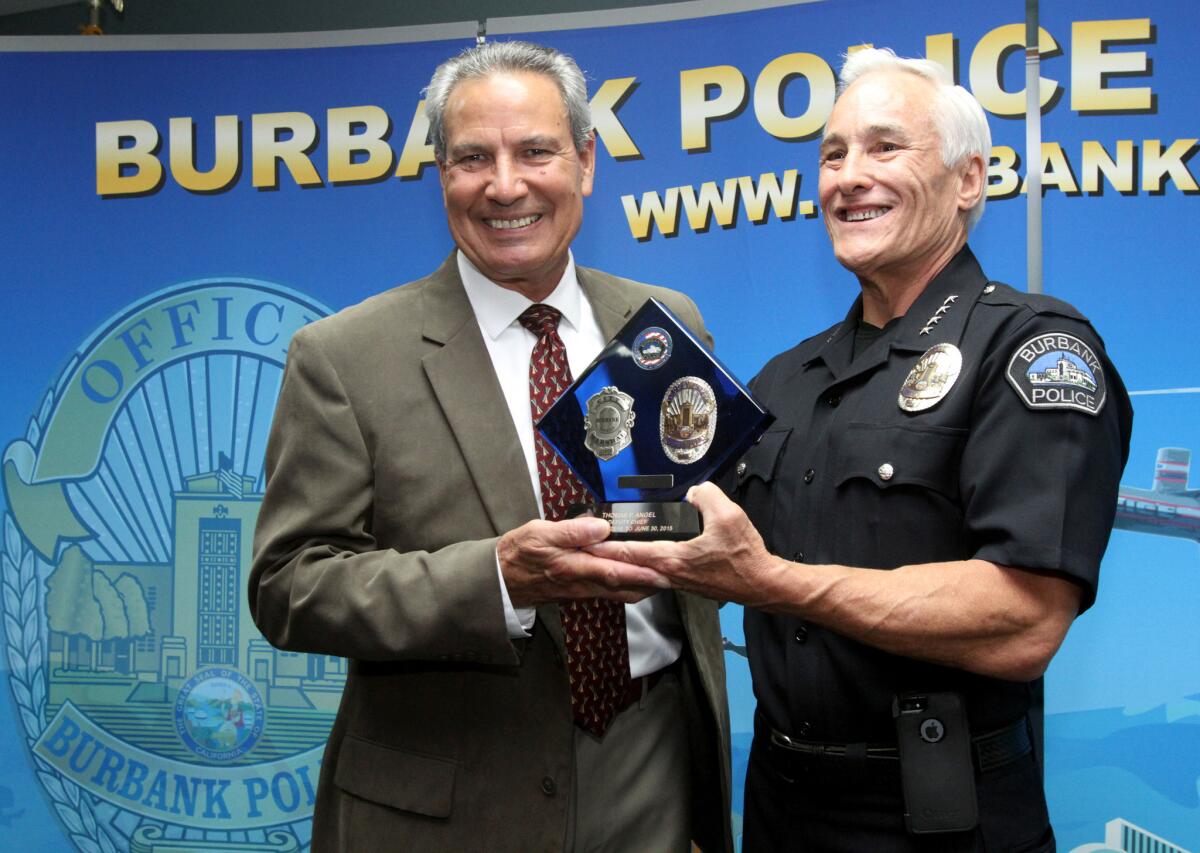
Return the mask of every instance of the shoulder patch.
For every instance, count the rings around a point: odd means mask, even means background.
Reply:
[[[1073,409],[1094,416],[1100,412],[1106,400],[1106,384],[1102,365],[1093,348],[1074,335],[1058,331],[1038,333],[1015,348],[1006,368],[1006,377],[1027,407],[1034,410],[1055,409]]]

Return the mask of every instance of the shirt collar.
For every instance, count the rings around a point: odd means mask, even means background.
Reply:
[[[456,253],[458,270],[474,314],[482,332],[494,341],[533,303],[520,293],[491,282],[459,249]],[[568,251],[567,265],[559,282],[552,293],[540,303],[552,306],[561,312],[564,320],[574,329],[579,330],[582,317],[582,293],[578,280],[572,254]]]
[[[940,341],[958,341],[969,313],[987,281],[977,260],[968,245],[964,245],[945,267],[933,278],[905,314],[888,323],[886,336],[905,349],[923,350]],[[842,323],[831,331],[822,346],[808,359],[808,363],[829,355],[832,349],[852,337],[862,314],[862,297],[859,293]]]
[[[930,282],[899,322],[894,339],[907,348],[922,351],[939,342],[958,343],[970,312],[981,294],[987,280],[977,260],[968,246],[964,245],[945,267]]]

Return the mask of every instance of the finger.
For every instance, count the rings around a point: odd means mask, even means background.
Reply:
[[[575,572],[577,577],[584,578],[609,589],[624,589],[634,587],[665,589],[670,587],[670,581],[660,573],[650,568],[641,565],[595,556],[585,550],[573,554],[568,562],[571,571]]]
[[[665,557],[663,550],[664,543],[658,542],[607,540],[587,547],[586,551],[596,556],[620,562],[644,567],[657,568]]]
[[[547,528],[548,544],[564,548],[583,548],[605,540],[611,531],[609,523],[602,518],[583,516],[578,518],[549,523],[551,526]]]
[[[705,482],[690,488],[685,499],[699,510],[702,516],[709,516],[714,515],[723,508],[732,503],[720,488],[710,482]]]
[[[610,589],[626,589],[635,587],[661,589],[668,589],[671,585],[669,578],[654,569],[635,564],[605,560],[607,571],[604,582]]]
[[[609,590],[597,596],[627,604],[635,604],[663,590],[654,587],[649,589]]]

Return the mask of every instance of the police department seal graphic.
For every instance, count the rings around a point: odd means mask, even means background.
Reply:
[[[647,370],[654,370],[660,367],[668,361],[672,353],[673,343],[671,336],[666,330],[659,327],[648,327],[636,336],[633,346],[633,360],[638,367]]]
[[[345,680],[344,660],[275,650],[261,637],[250,618],[244,592],[254,526],[264,487],[263,455],[288,343],[295,330],[329,312],[317,302],[277,285],[242,279],[213,279],[182,284],[148,295],[104,323],[68,358],[22,435],[4,449],[5,515],[0,579],[10,666],[9,681],[35,771],[75,848],[88,851],[187,849],[293,851],[308,850],[319,760]]]

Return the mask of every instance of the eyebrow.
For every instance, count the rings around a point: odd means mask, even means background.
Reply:
[[[519,148],[533,147],[557,150],[564,147],[564,142],[555,135],[535,134],[519,139],[515,146]],[[451,146],[448,150],[448,155],[453,159],[473,154],[486,153],[491,150],[491,146],[484,143],[467,141]]]
[[[833,133],[823,137],[820,146],[821,149],[844,144],[844,139],[841,134]]]
[[[485,152],[487,149],[485,145],[478,143],[467,142],[455,145],[449,148],[448,155],[451,159],[457,159],[467,155]]]
[[[900,125],[884,124],[869,125],[864,134],[869,138],[888,137],[896,137],[906,141],[911,137]],[[847,144],[845,138],[840,133],[832,133],[823,138],[820,147],[823,149],[830,146]]]
[[[519,147],[535,147],[551,149],[557,149],[563,146],[563,141],[553,135],[536,134],[521,139],[518,143]]]

